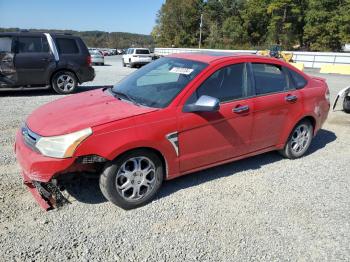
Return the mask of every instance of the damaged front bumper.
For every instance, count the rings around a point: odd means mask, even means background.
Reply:
[[[21,167],[22,171],[21,173],[24,183],[40,206],[45,210],[49,210],[54,208],[58,208],[70,202],[65,198],[61,192],[59,182],[65,178],[67,178],[69,174],[80,172],[86,172],[99,173],[101,166],[107,160],[101,157],[93,155],[61,159],[46,157],[33,150],[26,144],[20,131],[16,134],[15,151],[17,161]]]
[[[59,188],[55,180],[53,180],[50,182],[43,182],[32,180],[22,172],[21,174],[23,179],[24,184],[26,185],[28,189],[42,209],[47,211],[55,208],[59,208],[69,203],[69,201],[64,197]]]

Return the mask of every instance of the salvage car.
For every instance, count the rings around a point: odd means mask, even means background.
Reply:
[[[58,94],[68,94],[72,93],[76,90],[78,83],[81,83],[94,80],[95,72],[91,65],[91,57],[86,46],[81,38],[67,34],[54,34],[23,31],[25,32],[4,33],[0,33],[0,88],[21,88],[51,86]]]
[[[326,120],[330,107],[328,87],[324,79],[307,75],[281,60],[253,55],[211,53],[177,54],[161,58],[132,73],[113,87],[86,92],[66,97],[40,107],[29,116],[16,136],[15,150],[25,183],[43,208],[48,209],[65,201],[60,191],[60,181],[69,174],[77,174],[81,171],[99,174],[99,183],[103,195],[114,204],[125,209],[136,208],[150,201],[159,190],[164,180],[168,180],[197,171],[270,151],[276,150],[289,159],[299,158],[307,152],[313,138]]]

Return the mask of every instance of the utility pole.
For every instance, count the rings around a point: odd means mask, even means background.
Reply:
[[[203,14],[201,14],[200,21],[200,29],[199,44],[199,50],[201,48],[202,34],[203,19]]]

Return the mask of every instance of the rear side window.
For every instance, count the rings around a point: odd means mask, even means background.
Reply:
[[[271,64],[253,63],[252,65],[253,73],[255,81],[255,87],[256,95],[259,95],[271,93],[281,92],[289,89],[289,83],[288,78],[281,66]]]
[[[149,50],[140,49],[136,49],[136,54],[150,54]]]
[[[306,79],[301,75],[294,71],[290,69],[287,69],[291,77],[293,86],[295,87],[293,88],[299,89],[304,87],[307,83]]]
[[[49,48],[48,43],[46,38],[42,37],[19,37],[18,39],[18,43],[17,47],[18,53],[34,53],[49,52]]]
[[[58,48],[58,52],[62,54],[75,54],[79,53],[79,49],[75,40],[74,39],[64,38],[56,38],[57,48]]]
[[[224,102],[241,98],[249,96],[250,82],[248,79],[246,64],[242,63],[228,66],[220,69],[214,73],[201,84],[187,102],[188,103],[194,103],[197,99],[203,95],[214,97],[220,100],[220,102]]]

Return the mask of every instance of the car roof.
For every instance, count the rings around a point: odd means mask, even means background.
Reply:
[[[0,36],[33,36],[31,37],[38,36],[42,36],[42,35],[47,32],[32,31],[34,32],[28,31],[21,31],[17,32],[2,32],[1,31]],[[62,36],[73,37],[77,37],[67,33],[48,33],[52,36]]]
[[[172,54],[167,57],[171,57],[180,58],[191,60],[207,63],[211,63],[218,60],[231,57],[234,58],[254,57],[258,58],[262,58],[262,56],[254,54],[248,53],[242,53],[236,52],[238,53],[228,52],[222,52],[208,51],[204,51],[206,52],[202,52],[182,53]]]

